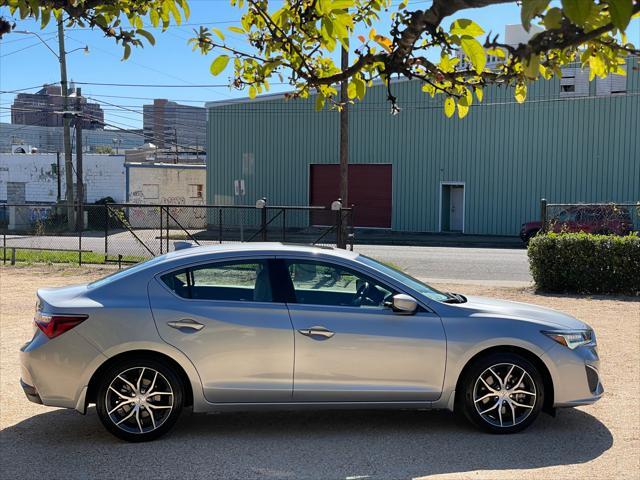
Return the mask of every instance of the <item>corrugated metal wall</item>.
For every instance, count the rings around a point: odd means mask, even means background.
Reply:
[[[640,201],[640,76],[636,59],[630,63],[626,95],[559,99],[559,81],[538,82],[530,86],[527,102],[522,105],[515,104],[510,89],[493,87],[486,91],[483,105],[472,108],[466,119],[446,119],[439,102],[422,93],[416,82],[399,82],[392,85],[402,110],[398,116],[390,115],[385,88],[374,87],[363,101],[350,109],[350,162],[355,163],[391,163],[393,167],[393,198],[392,229],[407,231],[439,231],[440,182],[465,182],[465,233],[505,235],[516,235],[522,222],[537,218],[540,198],[545,197],[551,202]],[[270,204],[306,205],[309,200],[309,165],[313,163],[338,163],[338,113],[334,111],[314,112],[312,101],[286,100],[280,98],[211,106],[208,115],[208,203],[233,203],[233,180],[243,178],[246,185],[245,203],[253,204],[258,197],[266,196]]]

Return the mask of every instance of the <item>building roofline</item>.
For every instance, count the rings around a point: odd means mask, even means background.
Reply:
[[[251,103],[262,101],[274,100],[283,98],[288,94],[294,93],[296,90],[286,90],[288,91],[266,94],[257,96],[253,99],[246,97],[240,97],[232,99],[228,99],[205,102],[205,107],[206,109],[219,107],[238,104]],[[404,77],[399,78],[392,78],[390,83],[397,83],[410,81],[411,79]],[[377,79],[373,81],[373,86],[377,86],[383,83],[381,79]],[[337,85],[336,88],[339,93],[340,90],[340,85]],[[315,95],[315,93],[311,93],[311,95]]]
[[[171,163],[161,162],[163,163],[137,162],[125,162],[125,167],[130,168],[174,168],[197,169],[206,169],[206,163],[200,164],[193,164]]]

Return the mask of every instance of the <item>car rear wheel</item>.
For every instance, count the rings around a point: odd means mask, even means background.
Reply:
[[[471,365],[462,382],[463,394],[461,407],[467,419],[476,426],[490,433],[514,433],[525,429],[536,419],[544,403],[544,386],[540,372],[532,363],[522,356],[511,353],[498,353],[479,359]]]
[[[137,359],[129,359],[112,366],[104,375],[97,394],[97,411],[102,424],[115,436],[128,441],[137,442],[153,440],[168,432],[173,426],[181,413],[183,402],[183,387],[179,378],[170,366],[161,361],[142,357]]]

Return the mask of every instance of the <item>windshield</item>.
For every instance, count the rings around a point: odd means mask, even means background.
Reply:
[[[437,290],[405,273],[373,259],[360,254],[359,259],[363,263],[378,270],[401,283],[433,300],[440,301],[444,301],[450,298],[450,296]]]
[[[88,284],[87,288],[97,288],[108,284],[142,270],[148,267],[160,262],[166,258],[166,255],[161,255],[136,264],[124,269],[120,270]]]

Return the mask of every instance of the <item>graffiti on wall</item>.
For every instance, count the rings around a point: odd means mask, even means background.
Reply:
[[[190,205],[204,205],[204,200],[201,198],[188,198],[180,196],[167,196],[151,199],[146,199],[141,189],[129,193],[130,203],[142,205],[167,205],[169,214],[169,228],[179,228],[178,223],[184,228],[195,229],[202,229],[206,228],[206,208],[192,208]],[[133,227],[142,228],[157,228],[160,224],[160,207],[129,207],[129,221]]]

